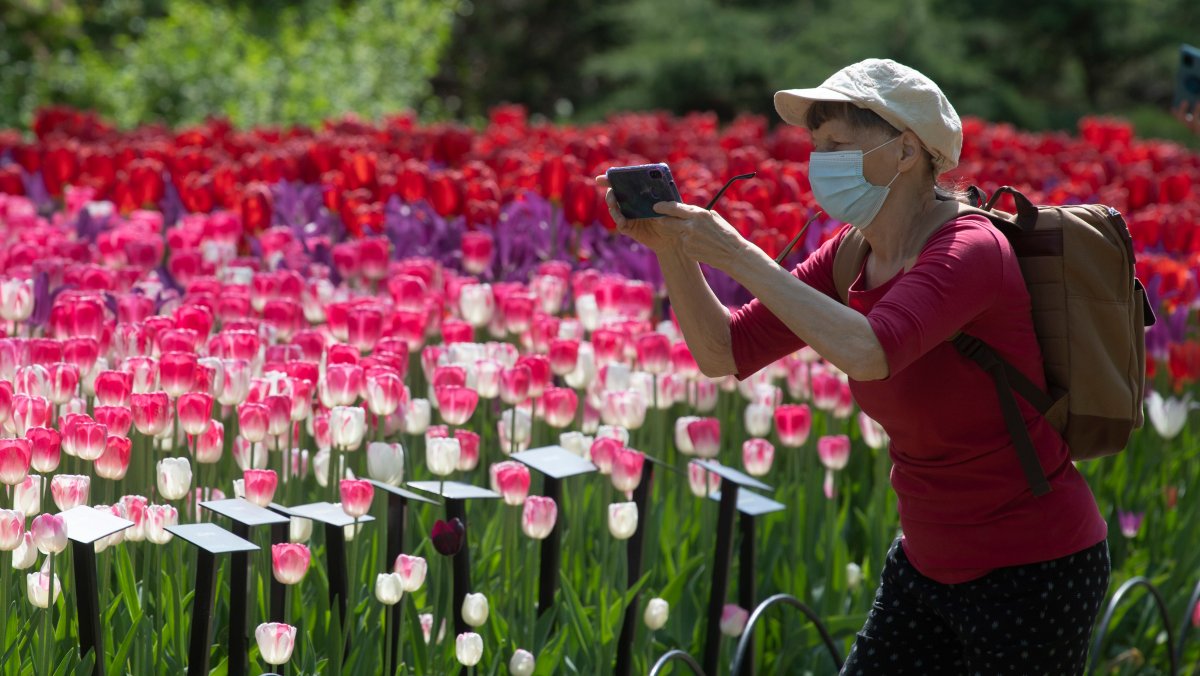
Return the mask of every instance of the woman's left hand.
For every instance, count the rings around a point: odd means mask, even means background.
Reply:
[[[659,202],[654,205],[654,211],[666,217],[661,219],[663,227],[673,229],[681,253],[688,258],[728,272],[728,267],[748,244],[738,231],[716,212],[692,205],[674,202]]]

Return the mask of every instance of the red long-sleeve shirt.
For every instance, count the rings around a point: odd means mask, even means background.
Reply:
[[[1060,435],[1024,400],[1016,396],[1052,491],[1038,498],[1032,495],[1002,415],[992,379],[981,367],[961,356],[948,340],[960,330],[984,341],[1036,384],[1045,388],[1041,354],[1032,324],[1029,296],[1015,255],[1007,240],[980,216],[968,215],[947,223],[930,237],[913,267],[872,289],[864,289],[861,270],[850,289],[849,305],[866,316],[886,355],[890,377],[876,381],[849,381],[857,403],[890,434],[891,482],[897,496],[905,554],[923,575],[950,585],[975,579],[996,568],[1043,561],[1065,556],[1095,544],[1107,537],[1107,525],[1083,476],[1078,472]],[[756,299],[731,314],[732,353],[741,379],[805,344]],[[842,230],[792,271],[794,276],[824,294],[839,299],[833,279],[834,254],[846,231]]]

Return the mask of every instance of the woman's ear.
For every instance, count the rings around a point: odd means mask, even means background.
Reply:
[[[918,137],[910,130],[902,132],[900,143],[900,163],[898,169],[901,171],[907,171],[917,165],[921,159],[926,154]]]

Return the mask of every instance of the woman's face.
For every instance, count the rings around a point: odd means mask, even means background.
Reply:
[[[855,128],[845,121],[837,118],[828,120],[811,133],[815,152],[836,152],[860,150],[864,153],[863,162],[863,173],[868,182],[874,185],[886,185],[895,177],[904,140],[888,143],[895,137],[878,128]]]

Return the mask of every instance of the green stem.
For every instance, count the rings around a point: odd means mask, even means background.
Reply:
[[[54,594],[54,564],[55,554],[50,552],[48,562],[49,576],[48,593],[48,603],[45,609],[42,638],[42,658],[38,674],[50,674],[50,658],[54,641],[53,628]]]
[[[11,582],[11,565],[10,557],[6,557],[0,556],[0,654],[6,653],[8,648],[7,641],[8,613],[8,593]]]

